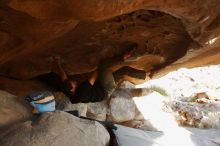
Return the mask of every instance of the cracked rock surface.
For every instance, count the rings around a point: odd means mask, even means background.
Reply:
[[[99,0],[83,0],[79,2],[75,0],[54,1],[48,0],[43,1],[27,0],[4,0],[0,2],[0,75],[20,79],[30,79],[39,75],[51,72],[51,56],[60,56],[63,60],[65,69],[69,75],[87,73],[95,69],[100,60],[107,57],[121,54],[135,44],[139,47],[134,55],[134,60],[121,64],[130,66],[148,71],[153,70],[156,75],[173,70],[182,66],[191,67],[200,66],[208,64],[215,64],[219,63],[219,48],[220,4],[219,0],[208,0],[192,1],[188,0],[182,1],[174,0],[166,1],[160,0],[156,1],[144,0],[139,0],[119,1],[113,0],[109,1]],[[171,64],[180,58],[184,60],[177,64]],[[199,56],[203,57],[204,62],[197,58]],[[163,67],[168,66],[168,68]]]

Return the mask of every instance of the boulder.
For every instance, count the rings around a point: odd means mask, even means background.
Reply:
[[[108,146],[110,138],[108,131],[101,124],[97,122],[78,118],[67,113],[60,111],[50,112],[42,114],[35,123],[28,121],[15,126],[0,137],[0,145],[8,146],[12,145],[33,146],[52,146],[50,145],[57,146]]]
[[[137,108],[135,103],[132,98],[132,97],[136,96],[140,96],[141,95],[136,95],[136,93],[133,93],[132,90],[133,89],[135,88],[135,85],[127,81],[123,81],[120,85],[113,93],[110,100],[109,107],[109,119],[117,123],[130,121],[133,120],[140,121],[144,120],[144,118],[142,114]]]
[[[131,119],[134,119],[135,115],[136,106],[133,100],[131,99],[122,98],[118,97],[119,98],[115,97],[117,98],[111,98],[110,105],[110,115],[112,120],[117,123],[133,120]]]
[[[26,104],[24,100],[20,99],[17,97],[5,91],[0,90],[0,125],[0,129],[4,129],[15,124],[26,120],[30,118],[31,116],[31,112],[32,108],[27,104]]]
[[[86,112],[87,117],[101,121],[105,121],[107,116],[108,106],[107,101],[105,100],[101,102],[92,103],[88,103],[87,106],[87,114]]]

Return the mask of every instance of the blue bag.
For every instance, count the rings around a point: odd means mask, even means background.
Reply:
[[[55,111],[55,99],[52,93],[48,91],[38,91],[40,92],[35,92],[29,95],[25,98],[27,102],[28,101],[34,108],[33,114],[34,113],[39,113]]]

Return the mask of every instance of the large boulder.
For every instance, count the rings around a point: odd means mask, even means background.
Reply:
[[[120,98],[112,98],[110,102],[110,112],[112,121],[116,122],[117,123],[128,121],[129,121],[135,118],[136,108],[136,106],[133,100],[131,99],[122,98],[118,97]]]
[[[27,104],[23,101],[25,100],[20,99],[17,97],[7,92],[0,90],[0,129],[4,129],[17,123],[22,122],[30,118],[31,116],[31,107]]]
[[[135,88],[135,85],[127,81],[122,81],[124,82],[121,82],[119,87],[115,90],[111,96],[111,98],[109,104],[109,120],[111,120],[117,123],[125,122],[133,120],[136,120],[141,122],[144,118],[143,116],[137,108],[135,103],[132,98],[136,96],[131,90]]]
[[[109,142],[110,137],[108,131],[100,124],[94,121],[87,120],[81,119],[64,112],[60,111],[45,113],[39,117],[39,118],[34,124],[30,121],[25,122],[14,127],[8,131],[0,137],[0,145],[8,146],[12,145],[33,146],[52,146],[50,145],[57,146],[107,146]]]

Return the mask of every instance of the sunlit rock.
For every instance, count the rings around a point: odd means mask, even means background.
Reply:
[[[119,122],[123,122],[132,120],[135,116],[135,112],[136,106],[133,100],[124,98],[116,97],[117,98],[112,98],[110,102],[110,109],[111,117],[113,121],[119,123]]]

